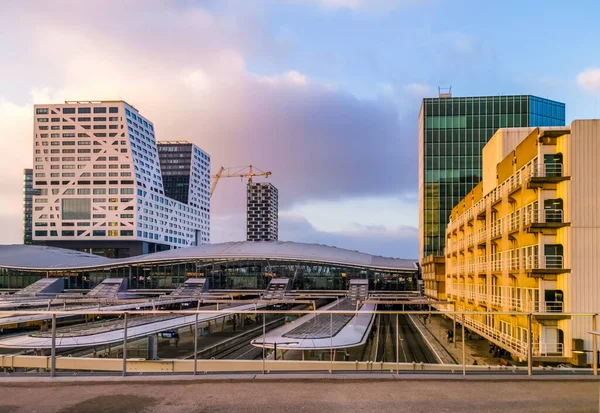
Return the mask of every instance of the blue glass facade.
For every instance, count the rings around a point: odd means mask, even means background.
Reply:
[[[510,96],[429,98],[423,100],[420,121],[420,137],[422,148],[422,170],[419,175],[420,217],[420,252],[422,257],[432,254],[443,255],[445,243],[445,231],[452,208],[481,181],[482,149],[499,128],[512,127],[547,126],[565,126],[565,104],[529,95]]]
[[[533,96],[529,96],[529,126],[535,127],[538,126],[565,126],[565,104]]]

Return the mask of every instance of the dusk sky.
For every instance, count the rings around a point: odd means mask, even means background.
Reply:
[[[0,243],[21,243],[22,169],[32,165],[33,103],[59,103],[65,100],[126,100],[154,123],[158,140],[190,140],[211,154],[213,174],[219,167],[251,164],[273,173],[269,180],[279,188],[280,240],[322,243],[387,256],[414,258],[418,256],[417,123],[421,98],[437,96],[437,86],[452,86],[453,96],[516,94],[533,94],[567,103],[567,120],[600,117],[599,2],[595,1],[328,0],[84,1],[0,1],[0,181],[2,196]],[[222,179],[212,200],[212,242],[245,239],[245,184],[238,179]]]

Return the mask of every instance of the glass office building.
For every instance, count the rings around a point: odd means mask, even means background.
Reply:
[[[445,243],[445,231],[452,208],[481,180],[482,148],[499,128],[510,127],[565,126],[565,104],[529,95],[477,97],[452,97],[448,95],[441,95],[437,98],[425,98],[422,103],[419,119],[419,245],[420,260],[431,254],[443,255]]]

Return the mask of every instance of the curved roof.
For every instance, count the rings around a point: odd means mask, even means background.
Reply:
[[[0,268],[11,268],[28,270],[69,270],[117,266],[131,264],[166,262],[179,262],[189,260],[216,259],[279,259],[353,266],[385,270],[411,271],[417,269],[415,260],[382,257],[345,249],[317,244],[310,244],[291,242],[251,242],[230,242],[218,244],[207,244],[199,246],[177,249],[120,259],[111,259],[76,251],[52,247],[24,245],[0,245]]]

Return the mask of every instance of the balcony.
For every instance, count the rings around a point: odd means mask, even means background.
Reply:
[[[572,270],[564,268],[564,257],[561,255],[547,255],[543,256],[531,255],[523,257],[522,265],[524,270],[531,274],[531,276],[536,277],[555,274],[570,273]]]
[[[548,301],[544,302],[544,311],[550,313],[562,313],[563,311],[563,302],[561,301]]]
[[[563,163],[545,163],[529,170],[529,174],[527,178],[527,185],[528,189],[543,188],[551,188],[555,184],[566,180],[570,180],[570,177],[563,175]]]
[[[524,229],[529,232],[545,232],[572,225],[569,223],[564,221],[564,211],[561,209],[545,209],[540,213],[535,207],[525,210]]]
[[[491,227],[491,239],[495,239],[501,237],[502,233],[502,223],[499,219],[498,221],[494,222]]]
[[[478,273],[482,274],[487,272],[487,262],[485,258],[486,257],[477,257],[476,262],[475,269],[476,269]]]
[[[502,261],[501,259],[491,260],[491,271],[494,272],[501,272],[502,270]]]
[[[519,231],[520,227],[521,215],[521,210],[517,210],[517,211],[510,214],[508,218],[508,232],[510,233]]]
[[[533,356],[550,357],[559,357],[563,356],[563,343],[533,343]]]

